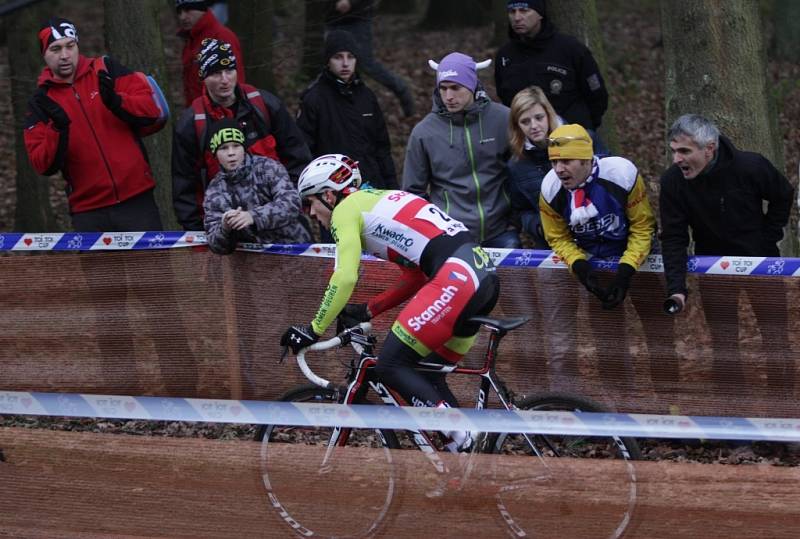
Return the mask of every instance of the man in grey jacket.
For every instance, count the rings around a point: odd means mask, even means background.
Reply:
[[[446,56],[439,64],[428,61],[437,74],[437,85],[434,91],[432,111],[414,127],[408,142],[402,181],[402,189],[428,198],[454,218],[464,223],[477,241],[484,247],[513,248],[520,247],[519,234],[511,223],[510,204],[505,188],[507,173],[506,164],[510,154],[508,138],[509,110],[506,106],[491,101],[478,82],[477,70],[489,66],[490,60],[479,64],[465,54],[455,52]]]

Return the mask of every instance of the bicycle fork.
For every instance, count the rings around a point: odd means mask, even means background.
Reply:
[[[412,436],[415,444],[419,448],[434,467],[438,473],[445,473],[447,468],[429,439],[424,433],[418,430],[409,430]],[[373,380],[369,380],[369,384],[385,405],[397,406],[401,406],[397,397],[385,386],[380,382]]]

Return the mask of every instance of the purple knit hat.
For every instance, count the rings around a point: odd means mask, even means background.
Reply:
[[[455,52],[444,57],[436,69],[437,73],[437,85],[443,82],[453,82],[461,85],[469,89],[474,92],[476,90],[478,78],[476,68],[476,63],[471,56]]]

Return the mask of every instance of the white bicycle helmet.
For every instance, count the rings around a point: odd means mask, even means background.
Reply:
[[[328,154],[319,157],[310,162],[301,173],[298,182],[298,189],[301,198],[321,193],[327,190],[341,192],[351,186],[357,189],[362,181],[358,163],[347,156],[342,154]]]

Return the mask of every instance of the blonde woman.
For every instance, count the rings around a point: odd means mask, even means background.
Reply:
[[[537,86],[531,86],[518,92],[511,102],[509,134],[509,144],[513,155],[508,164],[509,174],[509,189],[511,196],[513,210],[519,214],[523,230],[532,238],[535,249],[549,249],[542,230],[539,214],[539,195],[543,178],[551,168],[547,150],[547,140],[550,133],[562,123],[541,88]]]

